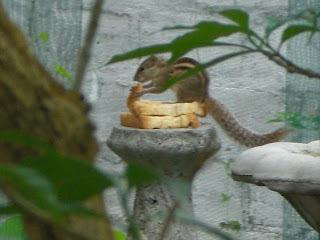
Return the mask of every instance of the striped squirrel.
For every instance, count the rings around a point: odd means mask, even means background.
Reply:
[[[286,135],[289,131],[285,128],[281,128],[271,133],[263,135],[256,134],[242,127],[228,111],[225,106],[218,101],[209,96],[208,90],[209,78],[206,71],[202,71],[181,81],[176,83],[170,87],[176,94],[177,102],[194,102],[192,101],[204,102],[206,110],[216,121],[226,133],[230,137],[237,141],[242,145],[249,147],[259,146],[269,143],[278,141]],[[142,83],[149,82],[148,84],[143,86],[143,90],[137,92],[136,96],[141,96],[147,93],[162,93],[162,88],[168,79],[175,76],[178,76],[200,64],[195,59],[184,57],[179,59],[170,65],[166,60],[152,55],[140,64],[134,77],[134,81]]]

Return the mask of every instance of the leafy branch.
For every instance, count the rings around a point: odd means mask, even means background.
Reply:
[[[310,39],[316,33],[320,31],[318,20],[320,16],[320,10],[309,9],[298,14],[285,18],[267,18],[265,30],[262,36],[249,27],[249,16],[245,11],[235,9],[217,12],[222,18],[231,22],[227,24],[215,21],[205,22],[201,22],[193,26],[177,26],[164,28],[165,31],[180,30],[188,31],[167,44],[155,45],[139,48],[123,54],[113,56],[108,63],[109,64],[131,59],[156,54],[170,52],[171,56],[169,62],[171,63],[196,48],[221,47],[226,47],[233,48],[236,50],[228,54],[217,57],[187,72],[181,77],[169,80],[166,85],[165,89],[177,82],[204,69],[238,56],[251,53],[260,53],[278,65],[284,68],[290,73],[295,73],[304,75],[310,78],[315,78],[320,79],[320,73],[310,69],[302,68],[286,58],[280,53],[282,48],[285,43],[300,34],[305,33],[310,33]],[[284,26],[279,45],[275,48],[270,45],[270,35],[281,26]],[[228,38],[236,33],[243,35],[246,39],[245,44],[227,42]]]

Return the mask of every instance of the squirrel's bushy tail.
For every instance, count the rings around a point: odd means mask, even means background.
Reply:
[[[206,97],[204,101],[206,108],[207,113],[213,117],[226,133],[229,136],[240,143],[240,144],[245,146],[250,147],[260,146],[268,143],[277,142],[288,134],[290,131],[284,128],[280,128],[273,132],[268,134],[260,135],[253,133],[239,125],[239,124],[232,116],[225,107],[225,106],[216,100],[210,97]]]

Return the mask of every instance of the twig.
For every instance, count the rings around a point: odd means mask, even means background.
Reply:
[[[178,206],[178,202],[176,201],[175,201],[173,206],[168,210],[169,212],[167,218],[165,220],[163,228],[161,232],[161,234],[159,238],[159,240],[164,240],[166,234],[169,228],[170,224],[174,217]]]
[[[320,73],[315,72],[310,69],[305,69],[300,67],[296,65],[279,54],[273,54],[266,51],[261,51],[262,54],[266,56],[272,61],[279,65],[280,66],[284,67],[289,73],[296,73],[304,75],[310,78],[315,78],[320,79]]]
[[[73,90],[79,92],[80,88],[81,88],[84,77],[84,74],[88,63],[90,58],[90,52],[95,35],[97,29],[98,23],[101,13],[102,6],[104,2],[104,0],[96,0],[95,4],[92,9],[90,22],[83,47],[79,56],[75,80],[73,88]]]
[[[304,75],[310,78],[316,78],[320,79],[320,73],[315,72],[310,69],[305,69],[296,65],[292,62],[284,57],[267,42],[269,41],[264,41],[259,35],[253,32],[253,36],[263,45],[269,50],[262,49],[257,47],[257,51],[268,57],[268,59],[274,62],[280,66],[284,68],[290,73],[295,73]]]
[[[214,42],[212,43],[214,44],[209,45],[213,47],[218,46],[234,47],[237,47],[249,50],[251,51],[255,51],[256,50],[248,46],[241,44],[230,43],[224,42],[220,42],[216,41]]]
[[[131,235],[135,240],[139,240],[143,239],[141,237],[140,231],[137,226],[136,222],[134,218],[130,212],[128,204],[129,195],[130,191],[130,187],[129,189],[124,189],[124,188],[120,181],[116,181],[115,183],[117,191],[118,198],[123,211],[128,220],[129,224],[128,232],[128,236]]]
[[[198,220],[192,216],[184,215],[186,214],[177,213],[176,215],[176,219],[182,223],[186,224],[200,228],[204,231],[212,235],[212,234],[221,238],[221,239],[228,240],[238,240],[237,238],[230,235],[231,234],[226,233],[218,228],[214,226],[212,226],[206,223],[199,220]]]

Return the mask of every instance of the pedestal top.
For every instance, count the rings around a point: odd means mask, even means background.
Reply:
[[[197,128],[163,129],[138,129],[120,126],[118,127],[114,127],[110,136],[107,141],[107,145],[119,156],[125,161],[131,161],[140,162],[151,166],[161,170],[164,168],[168,169],[185,168],[186,166],[190,169],[201,167],[202,163],[220,149],[220,144],[217,139],[215,130],[213,124],[203,124]]]
[[[217,140],[215,130],[212,124],[203,124],[197,128],[162,129],[138,129],[120,126],[118,127],[114,127],[110,136],[107,141],[107,145],[118,154],[118,153],[124,158],[130,157],[134,155],[141,158],[141,153],[154,155],[155,153],[159,154],[180,155],[188,155],[197,152],[202,153],[204,157],[208,157],[218,150],[220,148],[220,144]]]

